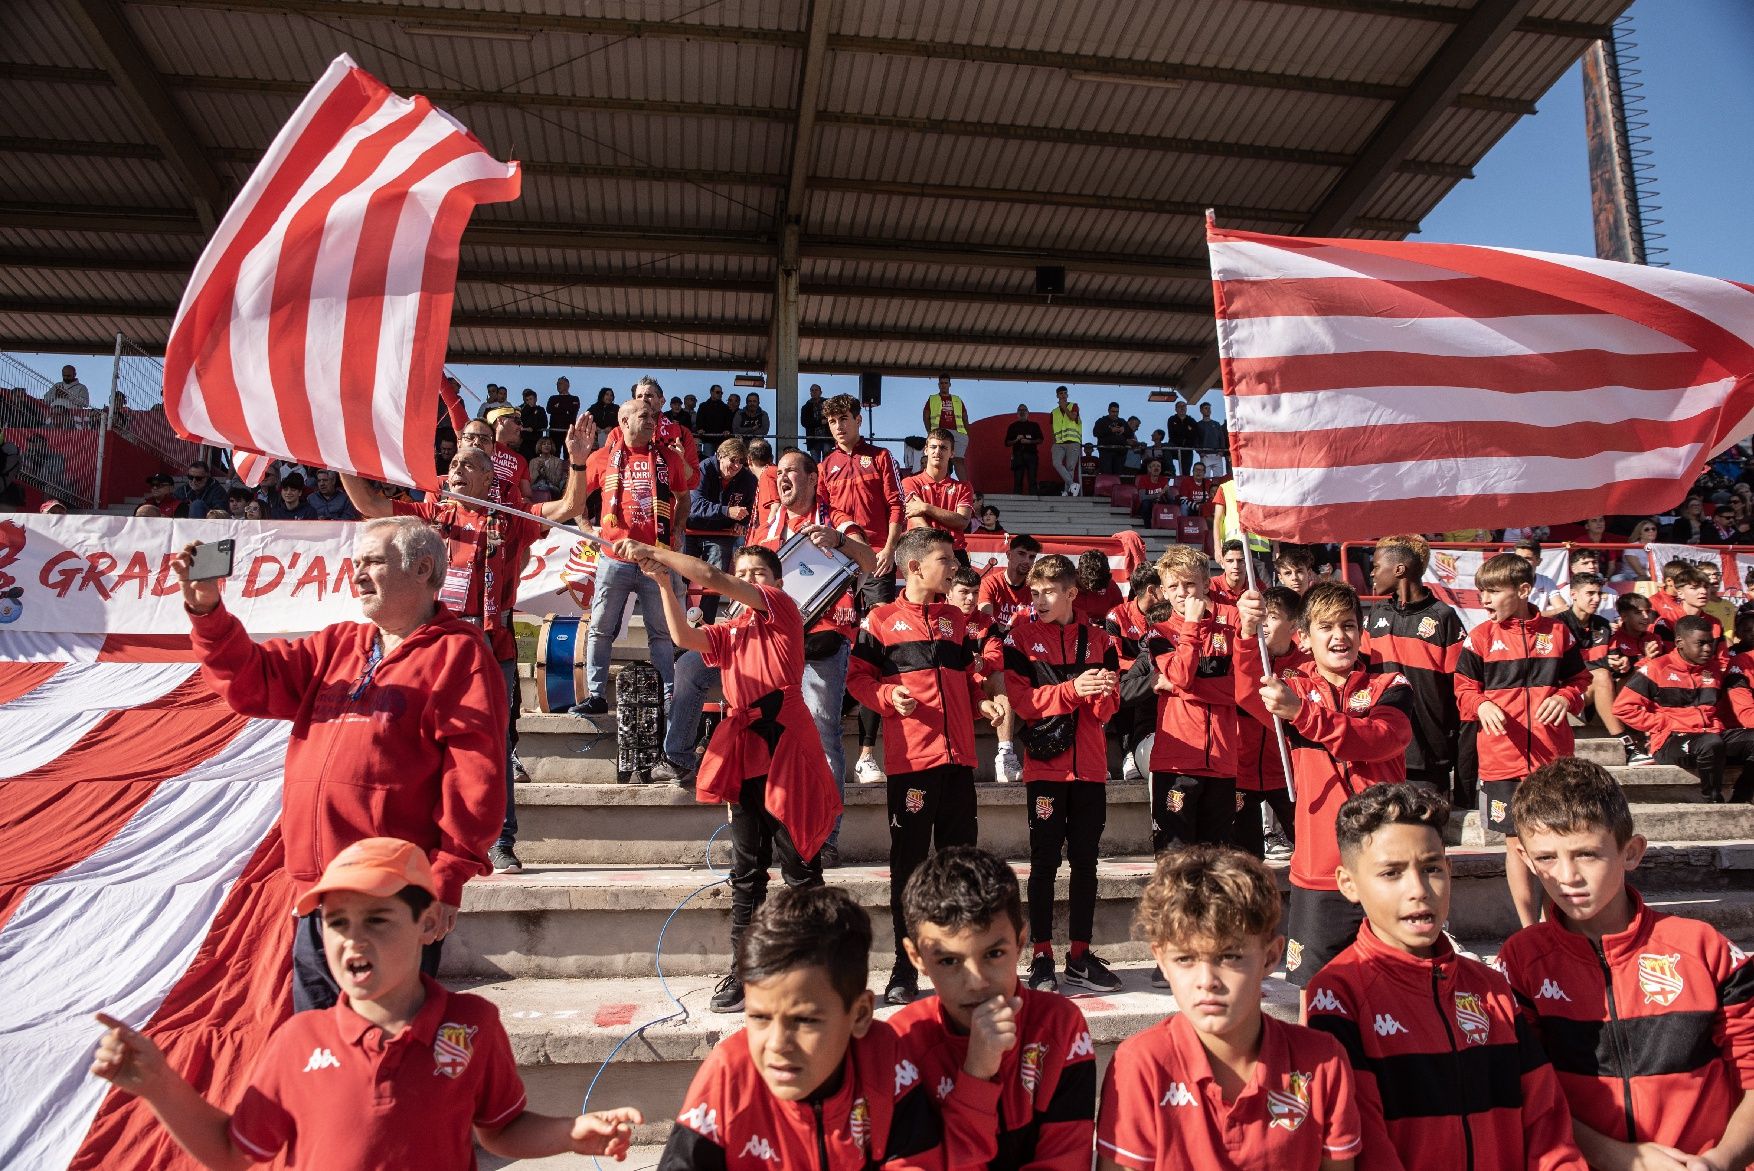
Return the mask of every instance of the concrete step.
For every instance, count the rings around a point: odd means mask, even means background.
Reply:
[[[554,866],[473,880],[466,889],[462,916],[443,953],[447,976],[482,978],[593,978],[642,975],[653,972],[659,932],[664,929],[665,972],[714,977],[728,968],[730,890],[712,870],[676,867]],[[1651,846],[1638,876],[1653,891],[1690,892],[1673,896],[1707,903],[1728,899],[1708,915],[1735,915],[1723,925],[1754,924],[1754,845],[1695,841]],[[1456,847],[1450,851],[1455,877],[1451,924],[1457,936],[1474,939],[1503,938],[1517,927],[1505,884],[1503,848]],[[1117,959],[1144,960],[1146,949],[1131,939],[1131,923],[1138,896],[1153,867],[1148,854],[1107,858],[1099,865],[1094,944]],[[873,916],[875,958],[893,955],[888,913],[889,873],[883,866],[847,866],[830,872],[830,882],[851,892]],[[1065,939],[1066,870],[1062,866],[1056,881],[1057,938]],[[1020,877],[1027,878],[1029,867],[1019,854],[1007,850]],[[1282,889],[1288,889],[1285,865],[1277,864]]]
[[[1654,842],[1683,841],[1722,843],[1734,843],[1754,838],[1754,806],[1742,804],[1707,805],[1694,790],[1684,790],[1686,797],[1672,789],[1661,800],[1641,800],[1633,807],[1636,830]],[[1503,836],[1487,831],[1480,811],[1469,811],[1458,819],[1452,818],[1447,835],[1452,844],[1467,846],[1501,845]]]
[[[642,1110],[648,1122],[636,1132],[637,1141],[661,1144],[697,1066],[722,1039],[744,1027],[741,1014],[713,1014],[706,1009],[716,977],[673,977],[668,980],[670,996],[657,978],[610,980],[510,980],[458,985],[493,1000],[499,1008],[534,1109],[547,1113],[578,1112],[592,1078],[622,1039],[642,1024],[672,1016],[623,1047],[603,1072],[590,1096],[592,1109],[632,1104]],[[1148,960],[1115,964],[1124,986],[1121,992],[1099,996],[1067,989],[1086,1015],[1102,1067],[1121,1040],[1151,1026],[1176,1009],[1173,997],[1150,986]],[[1276,976],[1265,983],[1267,1011],[1292,1021],[1297,1015],[1297,990]],[[890,972],[887,963],[872,971],[869,986],[879,996]],[[884,1019],[900,1010],[883,1006],[876,1015]]]

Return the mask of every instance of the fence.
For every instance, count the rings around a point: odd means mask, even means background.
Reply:
[[[78,407],[76,393],[69,388],[52,394],[56,381],[34,370],[10,354],[0,353],[0,426],[6,442],[18,449],[17,466],[11,477],[36,496],[56,499],[78,508],[93,506],[102,437],[102,411]]]

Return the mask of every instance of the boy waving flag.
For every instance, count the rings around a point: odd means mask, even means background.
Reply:
[[[517,163],[498,162],[466,128],[422,97],[401,98],[343,54],[335,60],[282,129],[210,240],[190,277],[167,344],[164,379],[166,416],[184,438],[428,489],[438,487],[431,447],[461,236],[475,205],[517,199],[522,179]],[[246,460],[258,480],[266,461]]]
[[[1443,531],[1605,513],[1651,513],[1679,502],[1710,456],[1742,434],[1754,405],[1754,290],[1726,280],[1588,258],[1459,245],[1284,237],[1220,230],[1208,222],[1221,363],[1242,528],[1283,541],[1344,541],[1403,531]]]

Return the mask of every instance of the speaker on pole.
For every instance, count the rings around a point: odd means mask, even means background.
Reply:
[[[860,399],[861,404],[866,407],[873,407],[881,405],[881,395],[882,377],[879,373],[861,373],[859,377]]]

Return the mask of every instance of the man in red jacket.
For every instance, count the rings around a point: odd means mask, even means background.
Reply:
[[[483,635],[436,600],[447,562],[445,544],[435,531],[414,517],[365,521],[356,547],[354,580],[366,622],[334,624],[300,640],[256,643],[240,621],[223,607],[217,580],[189,580],[194,545],[173,561],[193,626],[192,642],[208,682],[234,711],[249,717],[291,721],[281,824],[288,872],[300,894],[343,848],[366,837],[393,837],[412,842],[428,855],[438,886],[440,909],[437,938],[423,956],[422,970],[436,976],[440,942],[455,924],[465,882],[490,870],[485,857],[505,814],[504,741],[507,700],[501,675]],[[333,1006],[339,993],[324,956],[318,912],[299,922],[293,956],[295,1010]]]
[[[926,527],[909,531],[897,545],[895,556],[906,576],[903,598],[873,608],[864,619],[850,660],[847,689],[859,702],[882,715],[891,841],[890,876],[895,965],[884,995],[888,1004],[907,1004],[918,994],[917,971],[906,955],[902,895],[908,879],[933,846],[976,844],[979,818],[974,787],[975,766],[974,721],[977,712],[997,725],[1008,707],[1002,698],[986,699],[977,672],[981,661],[961,610],[944,601],[958,567],[948,533]]]
[[[1027,789],[1031,861],[1028,895],[1033,954],[1028,983],[1035,992],[1057,992],[1053,952],[1054,885],[1063,853],[1069,864],[1067,983],[1096,992],[1118,992],[1121,981],[1091,949],[1097,889],[1096,870],[1106,815],[1107,752],[1105,726],[1119,708],[1118,644],[1106,631],[1083,620],[1076,611],[1077,573],[1069,558],[1054,553],[1036,560],[1029,573],[1033,616],[1016,620],[1004,643],[1006,693],[1025,730],[1023,776]]]

